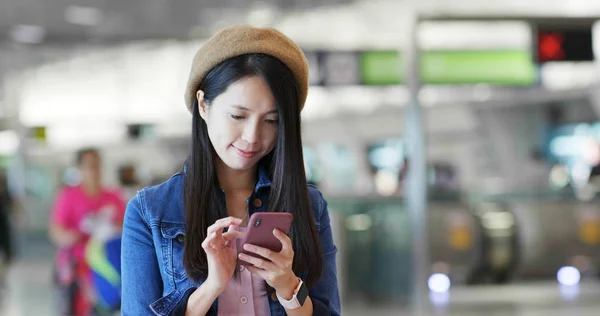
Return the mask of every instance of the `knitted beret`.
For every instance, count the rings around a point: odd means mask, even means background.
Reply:
[[[291,71],[298,85],[299,108],[302,109],[306,100],[309,85],[308,72],[308,65],[305,55],[297,44],[278,30],[271,28],[259,28],[246,25],[236,25],[221,30],[205,43],[196,54],[193,60],[185,94],[185,101],[188,109],[191,113],[198,88],[205,77],[215,66],[226,60],[240,55],[252,53],[262,53],[276,58],[286,65]]]

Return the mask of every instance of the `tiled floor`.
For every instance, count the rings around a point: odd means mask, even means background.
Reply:
[[[12,316],[45,315],[53,315],[52,310],[52,293],[50,285],[50,265],[44,262],[20,262],[10,268],[6,281],[5,288],[2,299],[3,303],[0,309],[0,315]]]
[[[415,313],[400,307],[370,306],[356,302],[346,302],[343,314],[352,316],[415,315],[474,316],[478,315],[493,316],[585,316],[600,315],[600,281],[591,280],[583,283],[577,288],[560,289],[555,282],[515,284],[504,286],[486,286],[455,288],[447,295],[430,296],[429,301],[435,302],[426,313]],[[0,316],[54,315],[52,295],[50,284],[52,249],[47,246],[38,246],[25,247],[28,252],[5,273],[5,279],[0,289],[1,300]]]

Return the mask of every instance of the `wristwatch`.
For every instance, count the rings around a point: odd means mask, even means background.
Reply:
[[[286,310],[291,310],[299,308],[303,306],[308,296],[308,290],[306,286],[301,279],[298,278],[299,283],[294,292],[293,297],[289,300],[282,298],[277,292],[276,294],[279,302]]]

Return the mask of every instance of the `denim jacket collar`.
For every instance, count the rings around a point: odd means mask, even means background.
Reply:
[[[267,187],[271,187],[272,184],[270,178],[269,180],[269,175],[267,170],[265,166],[261,164],[259,164],[258,169],[258,180],[255,186],[254,192],[256,193],[261,189]]]

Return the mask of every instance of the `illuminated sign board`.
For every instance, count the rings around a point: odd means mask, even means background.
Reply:
[[[515,86],[526,86],[535,85],[538,80],[538,70],[531,57],[531,52],[527,50],[465,50],[463,51],[423,51],[420,57],[420,73],[422,82],[426,84],[485,84]],[[327,86],[354,85],[381,86],[400,85],[405,83],[405,67],[402,54],[397,51],[389,50],[387,51],[337,52],[321,52],[317,54],[307,53],[311,74],[311,84]]]
[[[592,34],[591,26],[586,28],[574,29],[548,28],[539,28],[537,31],[537,61],[541,63],[556,61],[568,61],[572,62],[589,61],[594,61]]]

